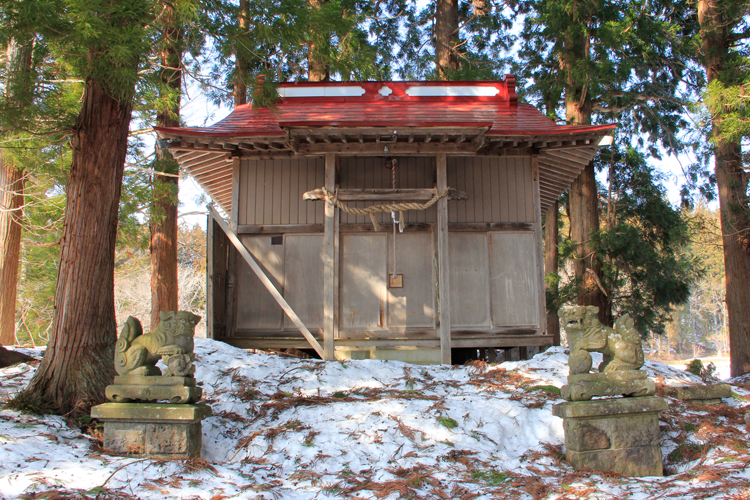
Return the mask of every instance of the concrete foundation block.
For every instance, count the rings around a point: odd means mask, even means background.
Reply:
[[[201,420],[211,415],[211,409],[207,405],[106,403],[92,408],[91,416],[104,422],[104,447],[117,453],[158,458],[187,458],[200,457],[202,442]]]
[[[563,419],[567,456],[574,468],[616,472],[628,476],[663,476],[662,458],[659,444],[660,440],[658,413],[667,409],[667,402],[657,397],[644,397],[642,398],[618,398],[564,403],[553,406],[553,414]]]

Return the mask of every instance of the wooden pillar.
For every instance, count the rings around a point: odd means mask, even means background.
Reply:
[[[544,229],[545,233],[545,246],[544,251],[545,259],[545,263],[544,267],[545,277],[551,273],[558,274],[558,262],[559,258],[558,239],[558,204],[556,201],[546,212]],[[553,336],[552,345],[556,346],[560,346],[560,332],[559,319],[557,310],[548,310],[546,320],[547,334]],[[550,286],[551,293],[556,293],[558,289],[557,283],[555,283]]]
[[[324,360],[334,360],[334,340],[337,323],[338,274],[337,262],[338,258],[338,223],[337,211],[332,201],[326,200],[325,204],[324,243],[324,282],[323,286],[324,300],[323,342]],[[336,153],[325,153],[325,186],[330,192],[334,192],[336,187]]]
[[[233,157],[232,191],[230,220],[230,225],[235,232],[237,231],[239,215],[239,197],[240,175],[240,157]]]
[[[227,336],[227,267],[229,251],[229,240],[209,212],[207,226],[207,278],[206,282],[207,290],[206,321],[208,338],[219,340]]]
[[[450,307],[449,257],[448,242],[448,216],[447,197],[443,197],[437,203],[437,219],[436,230],[437,234],[438,278],[437,286],[439,321],[438,329],[441,347],[441,363],[446,364],[451,364],[451,330]],[[442,193],[447,187],[447,159],[445,153],[438,153],[436,157],[437,190]]]
[[[214,310],[215,306],[214,297],[214,285],[213,283],[215,270],[214,255],[214,248],[215,230],[213,218],[210,213],[207,216],[207,233],[206,242],[207,246],[206,251],[207,260],[206,283],[206,315],[205,319],[206,325],[206,337],[210,339],[215,339],[214,316]]]
[[[544,334],[546,331],[546,301],[544,279],[544,271],[542,225],[541,208],[540,185],[538,155],[531,156],[532,177],[532,181],[534,220],[535,242],[536,249],[534,256],[536,263],[537,278],[538,298],[538,323],[537,334]]]

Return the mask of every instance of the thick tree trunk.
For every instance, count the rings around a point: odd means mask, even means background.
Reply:
[[[17,286],[21,244],[21,237],[24,200],[24,171],[4,149],[0,149],[0,345],[11,345],[16,343],[15,332],[15,317]],[[28,93],[32,84],[30,76],[32,64],[33,40],[20,43],[15,39],[11,39],[8,44],[6,55],[6,68],[5,97],[6,103],[20,110],[26,106],[24,95]]]
[[[601,280],[601,265],[597,255],[591,243],[591,233],[599,229],[598,204],[598,194],[593,163],[589,163],[570,188],[570,219],[572,240],[577,246],[574,264],[574,273],[581,286],[577,301],[579,305],[591,305],[599,307],[599,319],[602,324],[612,326],[612,319],[608,313],[607,297],[603,292],[603,284]]]
[[[48,347],[42,362],[26,392],[27,397],[44,399],[55,405],[62,414],[77,415],[87,413],[90,405],[105,401],[104,390],[115,375],[113,356],[116,339],[116,324],[114,302],[114,256],[120,195],[131,112],[131,103],[123,104],[108,95],[99,82],[89,78],[86,83],[82,106],[72,140],[73,158],[66,190],[66,203],[58,279],[55,294],[55,314]]]
[[[313,82],[330,81],[330,69],[325,59],[321,45],[326,42],[316,43],[312,41],[308,43],[308,81]],[[308,0],[310,9],[320,9],[325,0]]]
[[[435,60],[438,79],[445,80],[451,77],[451,73],[457,72],[459,65],[458,55],[455,48],[459,40],[458,33],[459,23],[458,6],[459,0],[436,0],[435,23]]]
[[[168,150],[157,149],[157,170],[171,175],[154,175],[150,228],[151,296],[151,329],[155,329],[160,321],[160,311],[178,311],[178,276],[177,271],[178,205],[178,178],[179,166]],[[162,84],[166,87],[174,105],[157,113],[157,125],[161,127],[180,127],[180,99],[174,97],[180,95],[182,82],[181,60],[182,54],[179,47],[181,42],[181,31],[175,24],[175,20],[171,8],[167,7],[163,16],[165,44],[161,51],[162,69],[160,77]]]
[[[730,349],[730,375],[734,377],[750,372],[750,315],[747,310],[750,303],[750,204],[747,196],[748,176],[742,169],[741,147],[739,143],[717,138],[715,150],[715,172],[719,195],[726,281],[726,296]],[[719,0],[699,0],[698,11],[703,47],[704,64],[708,82],[721,81],[728,85],[738,83],[728,80],[739,74],[726,67],[730,56],[731,30],[735,21],[725,18],[725,10]],[[715,126],[722,119],[718,113],[712,117]]]
[[[21,220],[23,215],[24,195],[24,173],[22,169],[15,166],[13,158],[7,157],[0,148],[0,321],[0,345],[12,345],[16,343],[15,332],[15,317],[17,286],[21,244]]]
[[[545,258],[545,275],[553,274],[557,277],[559,257],[558,240],[558,203],[556,202],[547,211],[545,217],[545,238],[544,242]],[[553,336],[553,345],[560,346],[560,335],[559,316],[555,307],[551,310],[547,310],[547,334]],[[548,293],[556,293],[558,288],[557,283],[546,280],[547,289]]]
[[[574,274],[581,287],[577,299],[578,305],[590,305],[599,307],[599,320],[603,325],[613,326],[607,297],[603,291],[601,264],[591,244],[591,233],[599,229],[598,195],[594,164],[590,162],[570,187],[570,219],[572,240],[577,246],[574,265]],[[576,35],[566,38],[566,53],[563,59],[566,73],[566,119],[569,124],[586,125],[591,123],[592,106],[587,91],[587,82],[576,78],[573,71],[579,60],[588,58],[590,50],[587,37]]]
[[[247,84],[246,79],[249,66],[247,59],[243,52],[235,50],[235,72],[236,72],[234,84],[234,106],[236,107],[247,103]],[[241,32],[244,36],[249,26],[249,0],[240,0],[238,15],[238,24]]]

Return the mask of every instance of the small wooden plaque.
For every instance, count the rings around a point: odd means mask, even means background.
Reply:
[[[393,274],[389,274],[389,288],[403,288],[403,275],[401,274],[397,274],[394,278]]]

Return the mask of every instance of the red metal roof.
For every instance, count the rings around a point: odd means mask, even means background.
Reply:
[[[606,131],[615,125],[587,126],[557,125],[530,105],[517,102],[514,77],[508,75],[505,80],[497,82],[348,82],[285,83],[280,85],[281,92],[295,92],[302,95],[356,89],[362,95],[286,97],[272,110],[268,108],[254,109],[249,104],[239,106],[226,118],[209,127],[173,128],[156,127],[156,131],[184,136],[240,137],[285,136],[285,127],[490,127],[486,135],[565,135],[574,133]],[[440,92],[442,88],[447,93],[480,93],[497,95],[409,95],[417,93]]]

